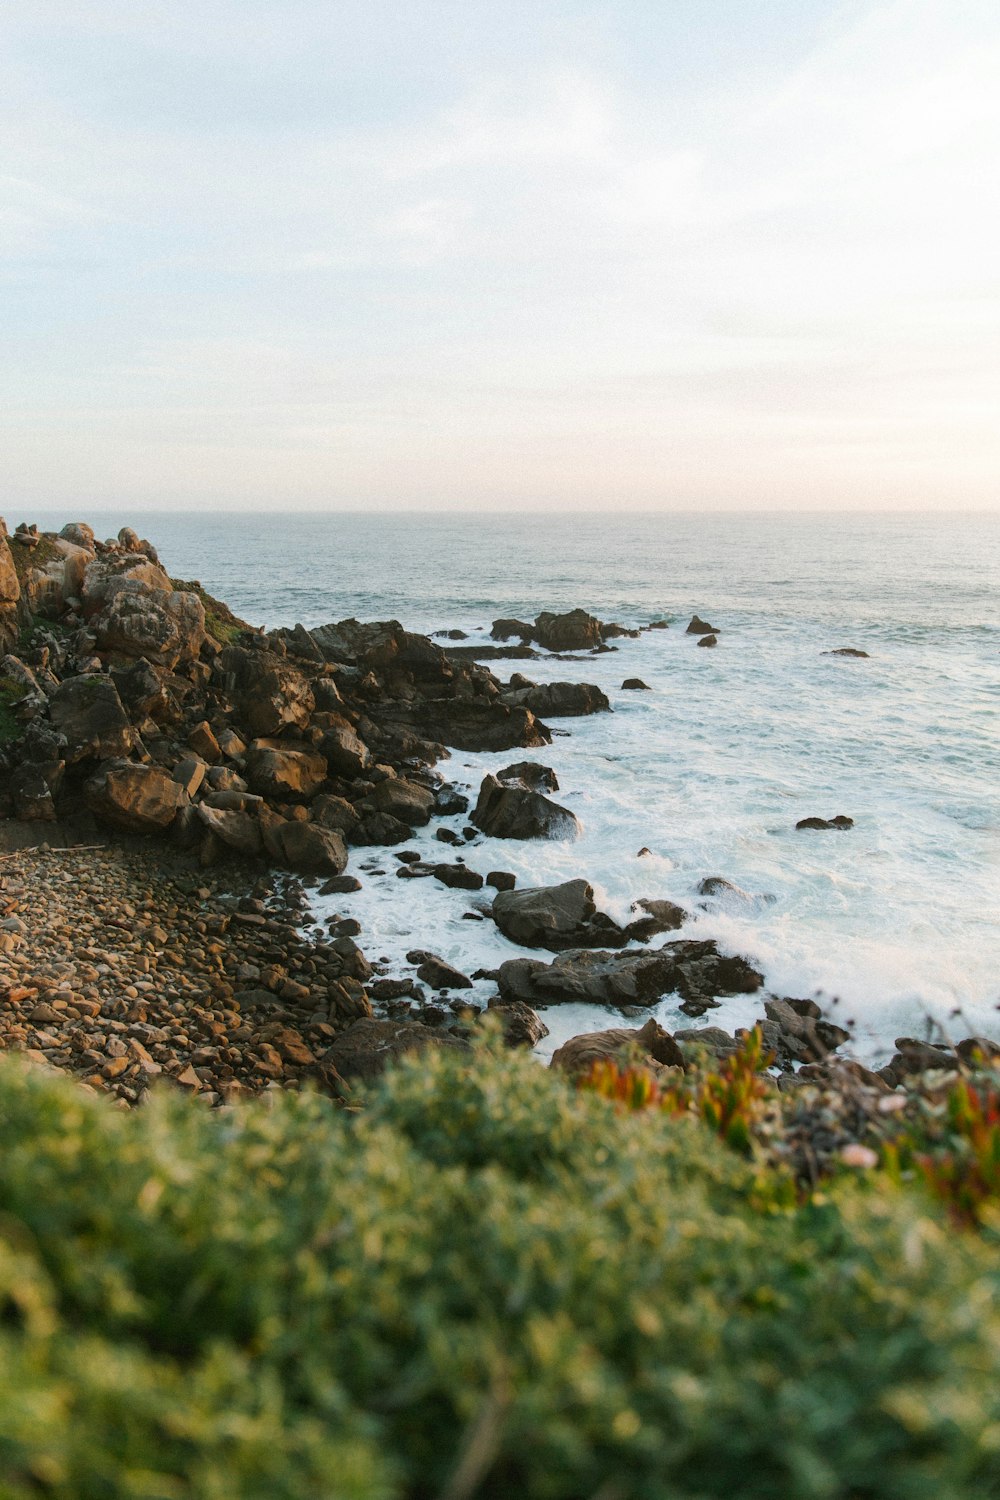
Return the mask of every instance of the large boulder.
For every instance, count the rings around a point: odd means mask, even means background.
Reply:
[[[322,788],[327,776],[327,762],[321,754],[305,746],[291,746],[276,740],[261,738],[253,741],[246,752],[244,771],[245,778],[252,791],[264,797],[280,801],[308,802]]]
[[[128,584],[141,587],[153,593],[168,594],[174,592],[173,583],[163,568],[143,554],[111,552],[89,560],[84,569],[79,589],[85,613],[89,617],[99,613],[118,589]]]
[[[378,812],[387,814],[411,826],[422,826],[429,822],[434,806],[434,794],[426,788],[402,778],[387,778],[378,784],[372,794],[371,800]]]
[[[536,617],[533,635],[535,640],[546,649],[559,652],[594,648],[603,644],[603,629],[601,621],[580,608],[561,614],[544,611]]]
[[[534,1010],[521,1002],[506,1002],[495,996],[489,1003],[488,1009],[499,1020],[507,1046],[526,1046],[532,1049],[549,1033],[549,1029]]]
[[[509,690],[503,694],[505,702],[511,706],[528,708],[533,714],[546,718],[583,716],[602,711],[610,711],[610,703],[605,693],[597,686],[584,683],[554,682]]]
[[[591,885],[581,878],[555,886],[502,891],[493,900],[493,917],[501,932],[513,942],[525,947],[540,947],[555,951],[593,947],[622,946],[629,938],[610,918],[596,909]]]
[[[49,699],[49,713],[52,726],[67,740],[63,758],[71,764],[90,757],[103,760],[127,756],[134,746],[135,732],[125,712],[115,685],[109,677],[94,673],[67,678],[56,687]]]
[[[426,740],[469,752],[487,752],[534,748],[551,743],[551,733],[528,708],[506,705],[496,695],[419,697],[386,705],[379,709],[379,723],[396,731],[408,730],[416,733]]]
[[[272,736],[286,730],[301,730],[307,726],[315,705],[314,695],[307,680],[299,670],[277,655],[263,650],[231,645],[218,654],[217,668],[225,688],[236,699],[242,721],[254,737]]]
[[[244,857],[256,857],[262,853],[263,843],[259,820],[251,811],[211,807],[203,802],[197,806],[196,811],[203,824],[225,845]]]
[[[615,1028],[574,1036],[554,1052],[549,1066],[575,1074],[588,1073],[595,1062],[610,1060],[621,1062],[628,1060],[630,1054],[638,1053],[642,1063],[656,1071],[663,1067],[685,1068],[684,1054],[671,1034],[651,1018],[639,1029]]]
[[[445,1031],[410,1022],[371,1018],[362,1018],[341,1032],[324,1055],[323,1062],[332,1065],[344,1080],[362,1082],[376,1078],[392,1063],[409,1052],[438,1047],[469,1051],[469,1045]]]
[[[498,984],[501,997],[508,1001],[519,1000],[533,1006],[577,1002],[623,1007],[653,1004],[675,988],[676,965],[669,954],[648,950],[622,952],[571,950],[560,954],[550,965],[539,960],[515,959],[504,962],[499,969]]]
[[[157,832],[170,827],[180,809],[189,805],[188,796],[181,786],[162,768],[121,760],[112,760],[102,765],[87,782],[84,789],[87,805],[98,818],[114,826],[132,832]]]
[[[297,873],[339,875],[346,869],[348,854],[342,835],[336,831],[311,823],[288,820],[277,828],[277,842],[282,862]]]
[[[658,949],[627,950],[623,952],[570,950],[562,953],[549,965],[538,960],[516,959],[505,962],[499,969],[498,983],[502,998],[538,1005],[571,1002],[583,1002],[619,1006],[651,1004],[668,994],[679,994],[688,1013],[698,1014],[715,1003],[715,997],[754,992],[762,986],[764,977],[742,958],[721,955],[713,942],[679,940]]]
[[[496,773],[497,779],[505,786],[518,786],[537,792],[559,791],[558,779],[554,770],[537,762],[521,761],[507,766]]]
[[[482,781],[478,802],[470,820],[489,836],[514,839],[548,838],[553,839],[573,839],[581,833],[582,827],[574,813],[540,794],[515,786],[505,787],[493,775],[487,775]]]
[[[196,660],[206,639],[204,607],[196,594],[172,590],[164,591],[130,576],[120,581],[91,622],[99,649],[131,657],[140,657],[173,671],[180,664]]]
[[[336,721],[330,723],[324,736],[321,747],[332,775],[353,779],[363,776],[372,766],[373,758],[369,749],[346,719],[330,714],[329,718]]]
[[[17,607],[21,591],[17,572],[12,554],[0,521],[0,648],[6,648],[13,644],[18,632],[17,627]]]

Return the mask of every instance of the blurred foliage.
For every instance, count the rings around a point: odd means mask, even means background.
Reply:
[[[7,1500],[301,1500],[584,1500],[775,1500],[974,1500],[1000,1493],[1000,1277],[991,1233],[958,1235],[922,1184],[893,1184],[884,1172],[838,1179],[805,1203],[761,1195],[761,1166],[726,1148],[695,1110],[609,1108],[608,1099],[543,1070],[529,1057],[483,1045],[473,1058],[429,1050],[386,1075],[355,1114],[308,1094],[216,1113],[165,1095],[126,1115],[69,1082],[7,1060],[0,1070],[0,1494]]]
[[[748,1032],[732,1055],[717,1065],[692,1068],[683,1072],[677,1067],[666,1070],[663,1082],[643,1066],[621,1066],[613,1059],[598,1059],[579,1085],[633,1109],[659,1108],[673,1114],[694,1113],[731,1148],[749,1155],[764,1102],[773,1092],[763,1072],[772,1059],[765,1053],[761,1028],[757,1025]]]
[[[938,1097],[923,1095],[913,1101],[903,1130],[883,1147],[884,1162],[898,1181],[919,1171],[932,1193],[947,1205],[955,1221],[968,1227],[1000,1222],[1000,1092],[994,1075],[962,1076]]]

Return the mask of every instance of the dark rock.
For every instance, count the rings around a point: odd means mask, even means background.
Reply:
[[[362,820],[360,815],[351,803],[345,799],[328,793],[322,793],[313,799],[310,805],[310,821],[320,826],[337,831],[349,842],[354,842],[361,828]]]
[[[719,643],[715,634],[702,635],[697,642],[697,647],[710,648],[715,647]]]
[[[971,1066],[980,1058],[988,1062],[1000,1056],[1000,1044],[985,1037],[969,1037],[958,1042],[955,1050],[964,1063]]]
[[[532,1048],[549,1033],[549,1029],[533,1009],[521,1002],[505,1002],[496,997],[489,1002],[488,1009],[500,1019],[506,1043],[510,1046],[525,1046]]]
[[[624,680],[622,684],[622,690],[650,691],[649,686],[641,679],[637,677],[632,677]]]
[[[496,773],[497,779],[504,786],[518,786],[535,792],[557,791],[559,787],[557,776],[553,770],[536,762],[524,761],[509,765]]]
[[[466,1051],[469,1045],[446,1031],[440,1031],[412,1022],[370,1018],[362,1018],[341,1032],[334,1040],[321,1061],[334,1067],[344,1080],[359,1082],[369,1081],[379,1076],[388,1065],[407,1053],[430,1047],[444,1047]]]
[[[442,827],[435,830],[435,837],[438,841],[450,845],[460,843],[461,841],[460,835],[450,828]]]
[[[802,1014],[798,1008],[788,1001],[776,998],[765,1001],[765,1012],[768,1019],[776,1023],[780,1031],[778,1043],[779,1060],[783,1060],[783,1054],[798,1062],[818,1062],[838,1046],[849,1039],[850,1032],[808,1014]]]
[[[821,655],[861,659],[870,659],[869,654],[865,651],[854,648],[838,648],[820,653]]]
[[[493,837],[517,839],[544,838],[567,839],[576,838],[583,829],[574,813],[540,794],[516,787],[505,787],[493,776],[487,775],[482,782],[479,798],[471,820],[479,829]]]
[[[438,956],[424,950],[412,950],[407,956],[407,961],[417,963],[417,978],[422,980],[435,990],[458,989],[472,988],[473,981]]]
[[[346,894],[355,892],[362,889],[362,883],[357,877],[348,875],[337,875],[325,881],[320,890],[322,894]]]
[[[625,946],[628,937],[609,917],[597,911],[593,898],[593,888],[583,878],[550,887],[501,890],[493,901],[492,914],[499,929],[509,940],[525,947],[543,947],[553,951],[591,947]]]
[[[562,614],[556,614],[547,611],[537,615],[531,636],[546,650],[558,652],[593,648],[602,644],[604,639],[602,622],[581,609],[576,609]]]
[[[451,786],[445,785],[438,789],[434,797],[434,806],[436,815],[442,817],[462,815],[467,812],[470,804],[468,797]]]
[[[510,891],[516,887],[517,876],[511,872],[493,871],[486,875],[486,884],[501,892]]]
[[[184,591],[165,591],[138,578],[134,569],[132,575],[119,581],[113,592],[106,596],[102,609],[90,622],[100,648],[134,657],[143,657],[173,671],[180,663],[196,661],[206,638],[204,607],[196,594]]]
[[[285,730],[304,730],[316,705],[312,690],[302,672],[272,652],[232,645],[222,650],[217,659],[216,667],[227,689],[236,699],[241,719],[254,738],[274,736]]]
[[[582,683],[558,682],[510,689],[504,693],[503,700],[511,706],[526,708],[536,715],[547,718],[586,716],[595,712],[610,711],[610,702],[602,690],[594,685]]]
[[[685,1006],[697,1008],[697,1014],[716,1003],[714,996],[753,992],[761,986],[764,978],[742,959],[720,956],[713,942],[675,941],[658,950],[628,950],[623,952],[570,950],[559,955],[551,964],[518,958],[500,965],[499,986],[502,997],[539,1005],[577,1001],[618,1006],[650,1004],[670,993],[681,994]]]
[[[839,815],[829,820],[818,817],[809,817],[799,820],[795,826],[797,830],[847,830],[854,826],[852,819],[843,815]]]
[[[135,732],[126,715],[114,683],[107,677],[94,673],[64,679],[49,697],[49,716],[54,729],[65,738],[66,746],[63,757],[69,764],[88,758],[106,759],[127,756],[135,744]]]
[[[345,719],[331,725],[325,734],[320,748],[327,761],[331,774],[347,778],[357,778],[363,776],[373,763],[371,752],[352,727]]]
[[[402,778],[388,778],[377,785],[370,799],[378,812],[391,816],[410,826],[422,826],[429,822],[434,806],[434,794],[426,788]]]
[[[156,832],[168,828],[181,808],[189,805],[188,796],[167,772],[158,767],[139,764],[120,759],[105,762],[84,786],[87,807],[101,820],[130,832]]]
[[[689,916],[685,910],[671,901],[647,899],[643,898],[634,903],[632,909],[640,911],[645,915],[635,918],[626,925],[625,932],[630,939],[646,942],[652,937],[663,932],[675,930],[681,927]]]
[[[641,1062],[655,1070],[663,1066],[685,1068],[684,1055],[674,1038],[651,1017],[642,1027],[637,1029],[617,1028],[582,1034],[570,1039],[554,1053],[551,1062],[552,1067],[576,1074],[589,1072],[595,1062],[609,1060],[621,1062],[627,1059],[630,1053],[639,1052]]]
[[[494,620],[490,633],[493,640],[507,640],[511,638],[518,637],[525,641],[531,640],[534,633],[534,626],[525,622],[510,618]]]
[[[258,818],[248,811],[229,810],[210,807],[203,802],[197,806],[196,812],[203,824],[225,845],[245,857],[255,857],[261,854],[263,849],[263,840]]]
[[[55,822],[57,816],[54,794],[58,791],[63,775],[63,762],[58,761],[38,764],[25,763],[17,767],[10,775],[7,788],[10,796],[14,818],[23,821]]]
[[[484,883],[483,876],[460,863],[452,864],[443,863],[433,867],[433,875],[439,882],[451,888],[470,890],[477,890],[482,888]]]
[[[327,763],[322,755],[304,746],[293,747],[286,742],[269,739],[257,739],[252,742],[246,754],[245,775],[251,789],[261,796],[280,801],[305,802],[314,797],[327,778]]]
[[[299,873],[341,875],[347,863],[347,852],[342,836],[336,831],[296,820],[289,820],[282,823],[277,836],[283,862],[292,870]]]
[[[685,634],[692,635],[706,636],[718,633],[715,628],[695,614],[686,628]]]

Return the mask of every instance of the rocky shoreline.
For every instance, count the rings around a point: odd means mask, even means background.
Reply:
[[[427,949],[412,954],[425,990],[374,967],[355,942],[357,923],[335,921],[330,932],[307,938],[302,880],[324,880],[327,893],[357,889],[350,850],[391,847],[401,879],[433,879],[461,894],[480,890],[479,913],[524,951],[488,974],[498,991],[491,1000],[511,1044],[534,1044],[545,1031],[537,1009],[578,999],[613,1006],[635,1022],[663,995],[678,993],[688,1017],[698,1021],[724,995],[761,993],[765,979],[745,959],[720,953],[714,943],[670,938],[687,913],[651,895],[622,926],[598,910],[583,878],[549,888],[517,889],[507,871],[470,871],[460,848],[480,838],[574,838],[577,826],[549,767],[523,759],[484,779],[474,809],[438,770],[451,750],[538,751],[552,740],[548,720],[610,711],[607,695],[583,681],[536,684],[516,671],[505,684],[481,660],[483,648],[436,644],[393,621],[260,631],[195,584],[170,578],[152,545],[127,528],[104,542],[81,522],[47,534],[25,525],[9,536],[0,526],[0,1048],[21,1050],[132,1106],[162,1077],[216,1105],[269,1088],[311,1085],[341,1096],[392,1056],[417,1046],[467,1046],[469,980]],[[953,1050],[900,1037],[895,1057],[877,1075],[842,1056],[849,1034],[826,1019],[813,1001],[766,995],[763,1035],[788,1088],[836,1081],[876,1096],[959,1061]],[[490,655],[529,659],[540,651],[579,661],[637,632],[578,611],[494,622]],[[670,1035],[653,1023],[577,1038],[554,1055],[553,1065],[575,1070],[638,1041],[653,1069],[681,1066],[704,1050],[724,1058],[740,1039],[707,1025]],[[416,828],[455,814],[469,816],[462,833],[441,824],[437,834],[451,856],[434,863],[403,848]],[[714,646],[721,632],[695,616],[685,633]],[[804,819],[801,827],[848,829],[850,818]]]

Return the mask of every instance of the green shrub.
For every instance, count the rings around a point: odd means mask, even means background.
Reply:
[[[0,1494],[13,1500],[178,1500],[268,1497],[530,1500],[705,1500],[715,1496],[800,1500],[974,1500],[1000,1492],[1000,1324],[995,1247],[979,1234],[956,1235],[928,1197],[878,1177],[878,1190],[843,1181],[801,1207],[762,1195],[760,1169],[725,1147],[692,1115],[621,1111],[513,1053],[450,1057],[442,1049],[392,1071],[354,1114],[316,1097],[283,1095],[273,1105],[210,1114],[189,1101],[164,1098],[124,1115],[66,1082],[9,1063],[0,1070]]]

